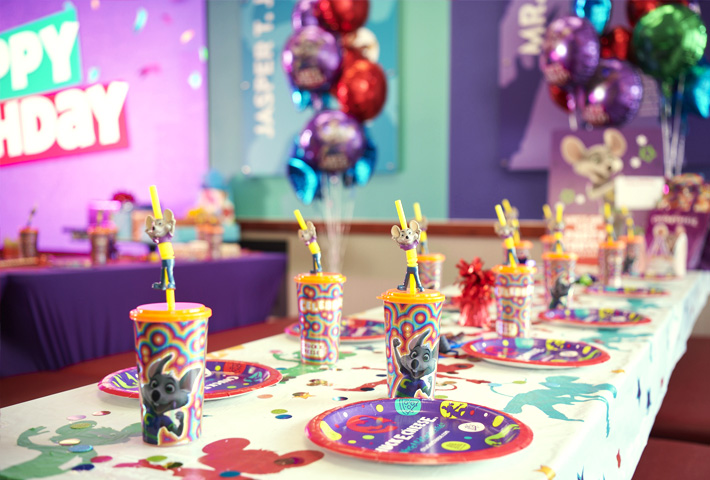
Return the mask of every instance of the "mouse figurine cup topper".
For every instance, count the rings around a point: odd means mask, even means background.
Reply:
[[[402,229],[397,225],[393,225],[391,229],[392,238],[401,249],[405,251],[407,260],[407,266],[406,273],[403,284],[396,287],[400,290],[405,291],[409,289],[410,275],[413,275],[417,290],[421,293],[424,289],[420,281],[416,249],[419,242],[421,231],[419,224],[416,220],[411,220],[408,227]]]
[[[152,288],[161,290],[176,289],[173,272],[175,261],[173,250],[170,242],[174,235],[176,223],[173,212],[169,209],[166,209],[162,218],[154,218],[150,215],[146,216],[145,228],[145,232],[158,247],[161,258],[161,277],[159,282],[153,283]]]
[[[298,232],[298,236],[307,246],[312,256],[313,263],[313,267],[310,273],[314,274],[322,272],[321,259],[321,251],[317,239],[317,234],[315,226],[312,221],[305,222],[300,211],[301,210],[294,210],[294,214],[299,224],[300,228]]]

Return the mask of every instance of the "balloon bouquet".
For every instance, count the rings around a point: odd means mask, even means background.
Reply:
[[[554,102],[570,114],[570,126],[575,131],[580,121],[593,127],[618,126],[627,123],[637,115],[643,96],[643,85],[634,65],[658,81],[660,97],[660,116],[663,139],[665,173],[668,178],[681,172],[683,161],[688,112],[707,118],[710,114],[710,64],[702,57],[707,41],[707,31],[700,17],[698,2],[689,0],[626,0],[627,16],[633,31],[623,26],[607,27],[611,14],[612,0],[572,0],[573,15],[559,18],[550,23],[544,39],[540,59],[540,67],[549,85],[550,95]]]
[[[362,27],[366,22],[369,10],[369,0],[299,0],[292,11],[292,24],[294,31],[285,44],[282,54],[282,65],[292,87],[292,99],[297,109],[313,108],[315,112],[295,140],[292,154],[287,163],[287,176],[298,198],[307,206],[315,200],[320,202],[329,245],[329,269],[338,271],[342,261],[344,235],[348,226],[343,220],[352,218],[354,203],[354,186],[366,185],[375,169],[376,150],[362,123],[377,116],[385,104],[387,92],[387,84],[384,72],[376,62],[380,51],[377,41],[370,31]],[[339,102],[339,109],[330,108],[333,97]]]

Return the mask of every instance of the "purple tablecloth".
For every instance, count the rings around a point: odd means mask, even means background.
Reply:
[[[128,313],[138,305],[165,301],[164,293],[150,288],[160,275],[160,264],[119,264],[87,269],[45,269],[33,271],[0,272],[0,377],[37,371],[58,369],[76,363],[104,356],[128,351],[133,348],[133,326]],[[204,304],[214,311],[209,323],[209,331],[214,332],[261,322],[267,317],[283,284],[287,260],[286,255],[278,253],[257,253],[234,259],[195,263],[178,261],[175,268],[177,301],[190,301]]]

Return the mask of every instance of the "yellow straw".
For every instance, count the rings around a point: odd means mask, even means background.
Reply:
[[[562,204],[557,202],[556,207],[556,222],[561,223],[563,219],[563,212],[564,208]]]
[[[551,220],[552,216],[552,214],[550,206],[548,204],[544,204],[543,207],[542,207],[545,220]]]
[[[303,217],[299,209],[295,209],[297,210],[294,210],[294,214],[301,229],[306,230],[307,230],[307,226]]]
[[[515,243],[518,244],[520,243],[519,224],[519,220],[515,218],[511,220],[511,225],[513,229],[513,238]]]
[[[611,216],[611,208],[609,203],[605,203],[604,206],[604,216],[605,220],[609,220]]]
[[[420,204],[417,202],[415,202],[414,205],[415,219],[417,222],[421,222],[422,220],[422,216]]]
[[[398,216],[401,226],[402,230],[407,228],[406,218],[403,209],[402,205],[401,200],[396,200],[395,204],[397,211]]]
[[[513,238],[509,237],[504,239],[504,244],[506,248],[510,252],[509,259],[511,266],[516,267],[517,263],[515,259],[515,247]],[[496,205],[495,209],[499,222],[502,227],[505,227],[507,224],[503,211],[500,205]]]
[[[563,253],[562,244],[562,232],[556,230],[554,234],[555,242],[555,250],[557,254]],[[560,203],[556,203],[556,222],[561,223],[563,219],[563,212],[564,206]]]
[[[155,185],[151,185],[149,188],[152,206],[154,215],[156,220],[158,219],[162,219],[163,217],[158,196],[157,188]]]
[[[163,217],[158,195],[157,188],[155,185],[151,185],[149,188],[152,206],[154,215],[156,219],[162,219]],[[166,289],[166,302],[168,306],[168,310],[171,311],[175,310],[175,298],[174,289]],[[167,282],[167,271],[166,273],[166,284]]]
[[[505,214],[510,214],[512,211],[512,207],[510,203],[507,199],[503,199],[501,203],[503,207]]]

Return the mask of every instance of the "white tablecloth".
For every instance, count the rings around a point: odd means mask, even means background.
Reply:
[[[279,384],[241,396],[205,403],[202,439],[191,444],[167,448],[148,446],[141,441],[138,401],[109,395],[91,385],[0,410],[0,478],[25,478],[79,475],[89,478],[230,478],[292,478],[327,479],[358,478],[424,478],[577,479],[630,479],[644,448],[674,366],[684,352],[688,335],[710,292],[710,275],[694,272],[682,280],[652,283],[670,290],[671,296],[642,300],[579,296],[579,306],[634,309],[652,318],[652,323],[624,329],[600,330],[541,324],[535,327],[536,335],[596,343],[611,354],[611,360],[599,365],[567,370],[532,370],[498,365],[466,358],[440,358],[437,396],[486,406],[512,414],[533,429],[534,439],[528,448],[503,458],[449,466],[403,466],[377,463],[343,456],[315,446],[306,437],[303,430],[310,419],[326,410],[352,402],[382,398],[386,395],[384,342],[361,345],[341,345],[341,359],[335,369],[323,370],[298,364],[298,343],[282,334],[218,352],[211,357],[257,362],[280,369],[286,379]],[[479,329],[458,327],[453,313],[442,316],[442,332],[478,333]],[[67,438],[78,438],[94,447],[90,452],[74,453],[57,442]],[[71,429],[81,414],[90,425],[87,429]],[[643,285],[641,281],[628,281],[628,285]],[[95,416],[98,411],[109,411],[107,415]]]

